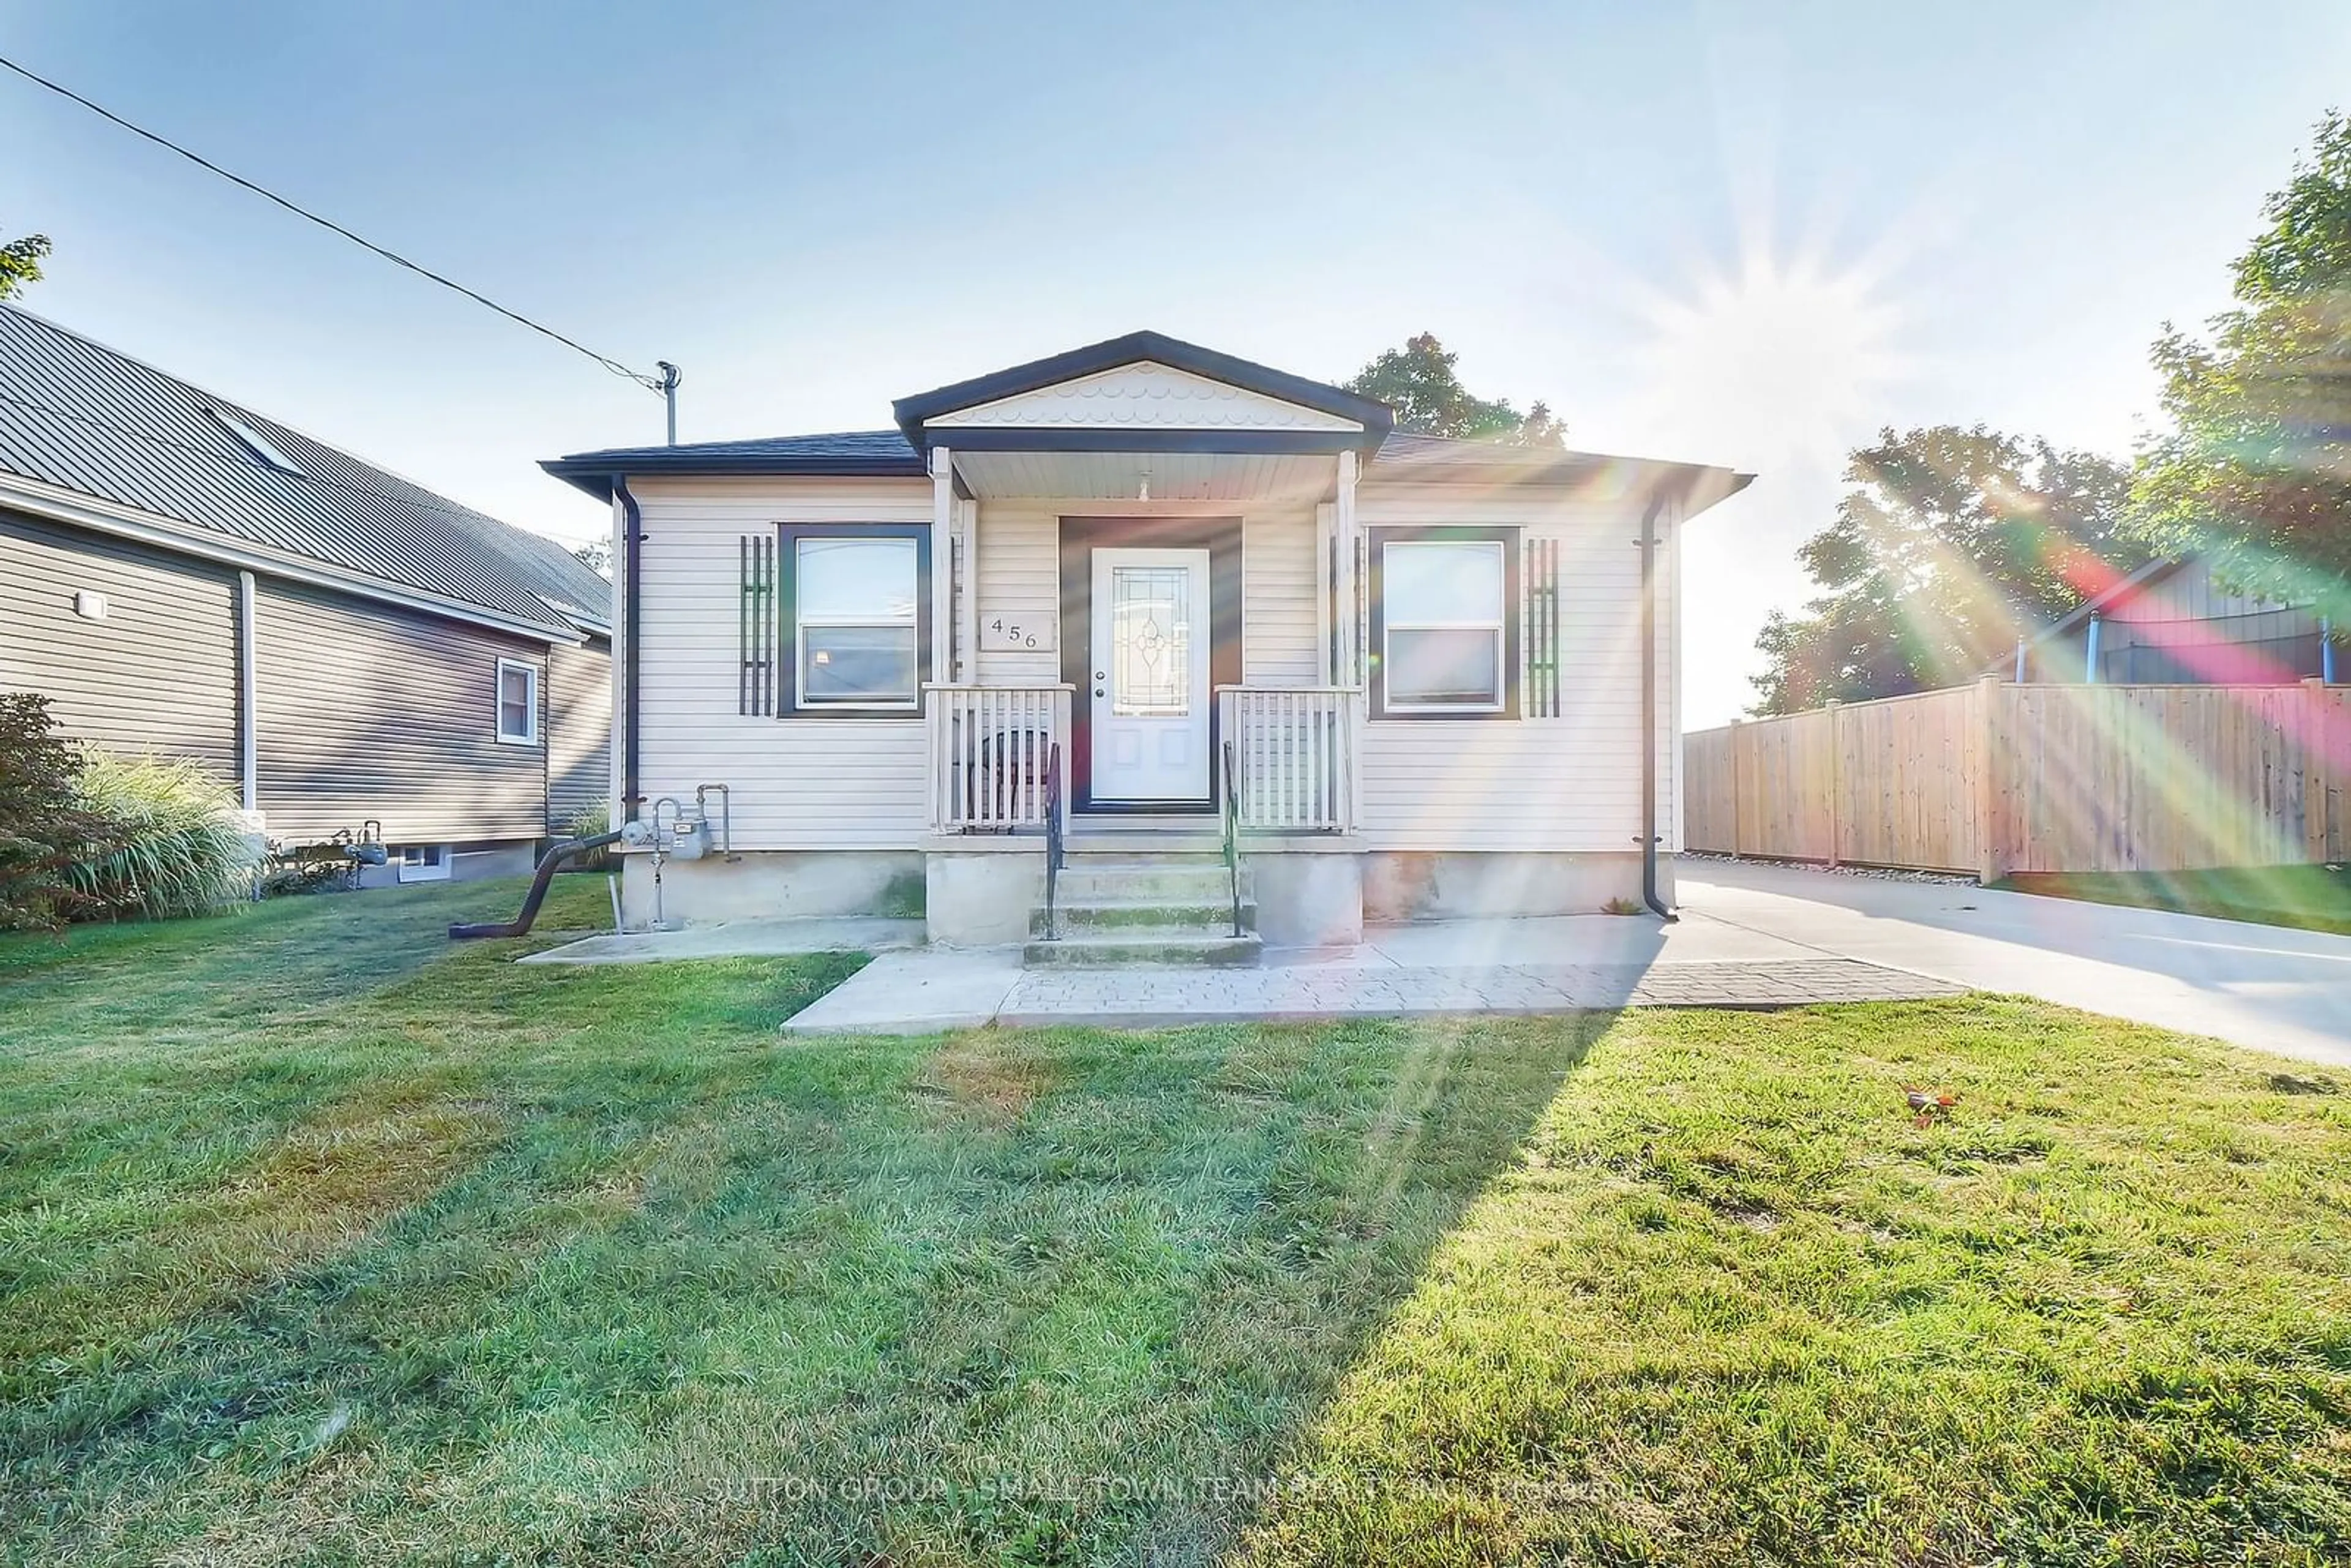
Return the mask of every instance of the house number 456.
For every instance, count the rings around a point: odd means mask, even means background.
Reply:
[[[1049,634],[1037,624],[1001,616],[989,618],[984,627],[983,647],[998,651],[1034,651],[1050,648]]]

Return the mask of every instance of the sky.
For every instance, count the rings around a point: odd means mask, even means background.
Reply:
[[[885,426],[890,399],[1145,326],[1299,373],[1340,380],[1416,331],[1439,335],[1473,392],[1552,405],[1575,447],[1738,465],[1761,477],[1686,536],[1685,725],[1719,723],[1747,707],[1762,618],[1808,597],[1794,548],[1834,515],[1844,454],[1885,426],[1977,423],[2123,456],[2158,413],[2147,349],[2168,319],[2190,326],[2227,305],[2227,272],[2323,111],[2351,99],[2351,5],[2343,2],[1902,5],[1860,0],[1626,5],[642,5],[0,4],[0,52],[622,361],[680,363],[682,440]],[[607,527],[601,508],[538,471],[539,458],[662,437],[657,397],[14,78],[0,77],[0,234],[47,233],[57,251],[25,307],[511,521],[576,542]]]

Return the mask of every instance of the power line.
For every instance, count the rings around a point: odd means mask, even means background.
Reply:
[[[399,266],[457,293],[591,360],[608,371],[657,392],[670,391],[675,372],[665,365],[664,377],[650,376],[602,354],[461,284],[372,241],[127,119],[2,55],[0,67],[76,103],[108,120],[239,186]]]

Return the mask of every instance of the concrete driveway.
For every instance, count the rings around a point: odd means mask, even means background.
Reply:
[[[1984,989],[2028,994],[2070,1006],[2314,1061],[2351,1066],[2351,936],[1951,885],[1888,881],[1750,862],[1687,862],[1677,869],[1677,893],[1686,924],[1726,925],[1827,955],[1908,970]]]

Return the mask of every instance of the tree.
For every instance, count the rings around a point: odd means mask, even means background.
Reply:
[[[2263,208],[2268,225],[2233,266],[2234,308],[2210,319],[2209,342],[2168,327],[2152,351],[2172,429],[2147,443],[2141,454],[2133,496],[2136,521],[2144,537],[2165,553],[2211,555],[2233,585],[2297,602],[2321,601],[2340,620],[2351,608],[2351,118],[2332,112],[2317,125],[2312,152]]]
[[[1522,414],[1506,401],[1487,401],[1473,396],[1461,384],[1454,369],[1458,355],[1446,351],[1433,334],[1424,333],[1409,339],[1402,350],[1384,350],[1345,385],[1348,391],[1385,402],[1395,412],[1397,429],[1418,434],[1531,446],[1563,447],[1565,427],[1540,400]]]
[[[611,552],[609,539],[598,538],[573,548],[570,552],[577,559],[595,572],[609,579],[611,574]]]
[[[18,297],[25,287],[42,277],[41,263],[51,252],[51,243],[46,235],[31,235],[0,244],[0,301]]]
[[[2105,457],[1988,431],[1942,425],[1901,434],[1883,429],[1876,444],[1852,453],[1845,477],[1855,486],[1841,501],[1835,521],[1800,546],[1799,559],[1824,591],[1796,618],[1774,612],[1757,640],[1771,666],[1758,680],[1758,714],[1798,712],[1829,700],[1859,701],[1945,685],[1971,677],[2099,589],[2148,559],[2146,548],[2127,533],[2128,472]]]

